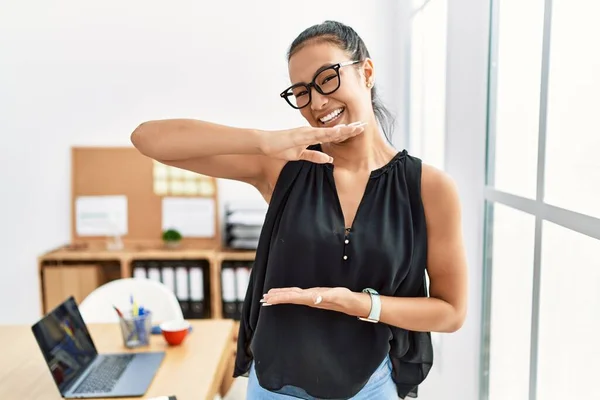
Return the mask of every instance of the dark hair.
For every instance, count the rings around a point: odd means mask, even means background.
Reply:
[[[326,42],[331,43],[348,52],[353,60],[360,61],[370,57],[370,56],[365,44],[361,38],[352,28],[337,21],[327,21],[310,27],[303,31],[292,43],[288,51],[288,62],[294,54],[307,44],[314,42]],[[373,111],[380,126],[387,140],[391,143],[391,139],[395,122],[394,117],[390,111],[383,105],[377,93],[375,85],[371,89]]]

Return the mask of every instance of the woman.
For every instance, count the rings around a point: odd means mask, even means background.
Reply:
[[[142,153],[164,163],[211,176],[238,180],[254,185],[269,204],[244,305],[234,376],[249,375],[248,399],[322,398],[327,399],[388,399],[416,395],[417,386],[426,378],[433,361],[430,332],[453,332],[460,328],[466,315],[467,272],[461,233],[459,200],[451,178],[404,152],[397,152],[382,136],[390,134],[385,112],[375,96],[375,67],[363,42],[353,29],[340,23],[329,21],[304,30],[292,44],[288,55],[291,84],[280,96],[306,119],[311,126],[279,131],[240,129],[194,120],[165,120],[142,123],[132,134],[132,142]],[[430,281],[428,298],[425,271]]]

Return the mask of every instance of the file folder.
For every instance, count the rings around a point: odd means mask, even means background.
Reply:
[[[148,279],[153,280],[151,281],[161,282],[161,277],[160,264],[157,262],[153,261],[148,263],[148,268],[147,275]]]
[[[246,264],[242,263],[238,263],[235,270],[236,286],[236,293],[237,307],[235,319],[237,320],[241,319],[243,305],[245,297],[249,282],[250,270]]]
[[[210,279],[209,281],[210,266],[208,261],[204,259],[196,260],[167,260],[136,260],[132,262],[132,277],[149,279],[162,283],[175,294],[179,302],[184,318],[189,319],[211,318],[210,301],[210,296],[205,295],[210,293]]]
[[[132,263],[133,273],[133,278],[142,279],[146,279],[147,277],[146,273],[145,264],[143,261],[135,261]]]
[[[223,317],[227,319],[235,319],[237,312],[237,300],[236,291],[235,270],[231,265],[224,262],[222,265],[222,283],[221,281],[222,289]]]
[[[175,277],[176,297],[178,298],[183,314],[184,318],[190,318],[189,291],[189,278],[188,269],[182,264],[178,264],[175,270]]]
[[[204,286],[204,269],[199,265],[192,265],[189,271],[190,285],[190,318],[194,318],[198,319],[207,317],[205,305]]]
[[[162,282],[166,287],[174,293],[175,293],[175,271],[173,267],[172,267],[170,263],[166,263],[161,267]]]

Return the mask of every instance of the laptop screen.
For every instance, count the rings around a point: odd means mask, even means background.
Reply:
[[[32,330],[52,375],[61,393],[65,390],[92,361],[97,356],[97,351],[79,311],[74,298],[70,297],[33,326]]]

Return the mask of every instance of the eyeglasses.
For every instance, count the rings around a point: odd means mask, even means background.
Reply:
[[[298,83],[291,86],[281,93],[280,96],[287,101],[288,104],[295,109],[300,109],[309,105],[312,97],[312,88],[314,87],[316,91],[323,95],[329,95],[336,91],[340,86],[340,68],[346,66],[357,64],[361,61],[348,61],[339,63],[320,69],[315,75],[311,83]]]

